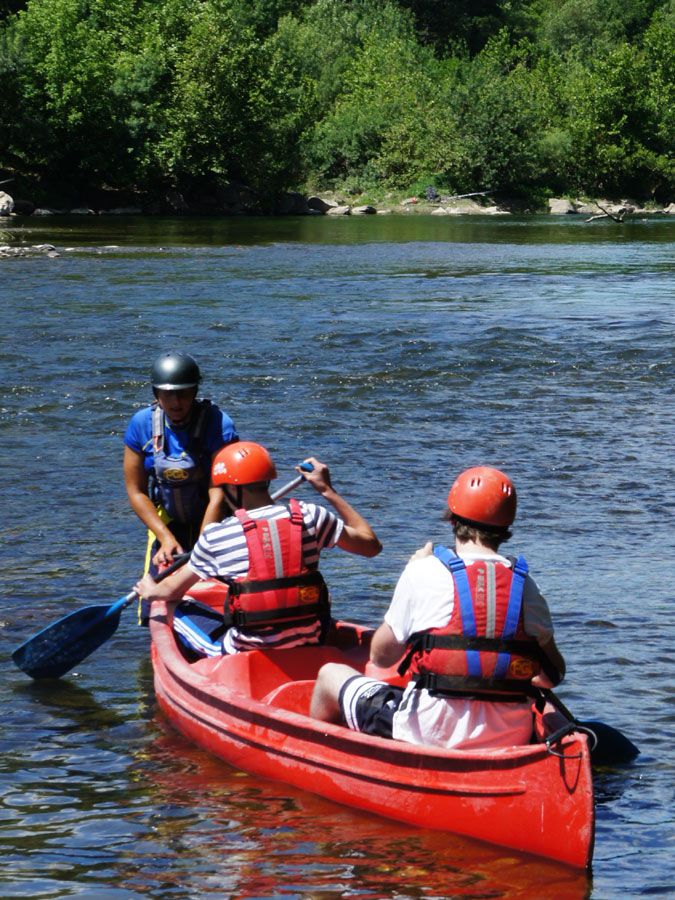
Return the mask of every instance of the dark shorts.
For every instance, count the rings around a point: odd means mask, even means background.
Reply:
[[[366,734],[387,738],[392,738],[393,717],[401,702],[404,692],[403,688],[397,687],[362,676],[358,675],[350,678],[343,684],[339,697],[339,703],[346,725],[353,730]]]

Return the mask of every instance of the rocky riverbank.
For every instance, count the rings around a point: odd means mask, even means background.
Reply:
[[[13,216],[142,216],[174,216],[309,215],[347,216],[399,214],[466,215],[502,215],[549,212],[554,215],[582,215],[622,219],[632,215],[675,214],[675,203],[657,204],[628,199],[551,198],[545,207],[524,207],[522,201],[509,200],[498,193],[483,192],[461,195],[443,196],[430,185],[422,195],[387,194],[375,200],[367,196],[352,196],[329,191],[314,195],[288,192],[276,197],[261,197],[245,185],[214,186],[187,194],[169,190],[158,197],[146,197],[110,191],[96,191],[83,203],[39,204],[11,190],[9,183],[6,190],[0,189],[0,219]]]

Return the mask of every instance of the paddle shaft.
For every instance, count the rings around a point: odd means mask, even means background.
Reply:
[[[163,570],[154,577],[155,582],[161,582],[170,575],[187,562],[191,554],[190,552],[185,552],[175,557],[170,566]],[[112,604],[106,616],[111,616],[120,612],[133,602],[138,596],[135,591],[131,591],[124,597]]]
[[[271,494],[271,499],[275,501],[293,490],[305,480],[306,480],[303,475],[298,475],[298,476],[276,491]],[[310,471],[312,467],[308,464],[303,464],[299,467],[304,468],[306,471]]]
[[[563,716],[573,723],[577,723],[577,719],[558,697],[554,693],[551,689],[544,688],[540,688],[540,690],[545,699],[551,703]]]

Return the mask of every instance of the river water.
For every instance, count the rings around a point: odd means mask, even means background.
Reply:
[[[0,734],[0,897],[176,898],[551,898],[673,896],[673,590],[675,293],[673,289],[675,222],[656,218],[620,225],[561,218],[495,219],[378,216],[358,219],[213,220],[15,219],[2,228],[27,245],[52,242],[60,255],[7,259],[0,263],[3,483]],[[144,531],[127,507],[121,474],[122,434],[132,412],[150,399],[147,374],[153,356],[167,347],[194,352],[204,371],[204,391],[232,415],[242,436],[267,444],[277,461],[281,483],[292,477],[294,463],[312,453],[330,464],[336,484],[373,523],[386,548],[375,561],[327,553],[324,568],[338,615],[376,625],[409,553],[426,540],[448,540],[441,514],[453,475],[469,464],[490,463],[507,470],[519,489],[519,514],[511,551],[524,552],[550,605],[569,675],[559,694],[579,718],[599,718],[630,736],[643,751],[634,765],[597,772],[597,837],[592,877],[445,834],[414,830],[333,805],[317,797],[231,770],[172,733],[155,708],[145,632],[128,612],[115,636],[59,684],[35,684],[11,665],[10,651],[45,624],[82,605],[111,602],[127,592],[142,568]]]

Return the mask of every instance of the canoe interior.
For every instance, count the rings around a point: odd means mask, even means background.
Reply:
[[[367,668],[372,633],[369,629],[335,622],[326,645],[319,647],[300,647],[285,651],[256,651],[218,659],[202,659],[188,665],[194,673],[207,677],[212,685],[222,685],[235,692],[270,705],[307,714],[309,709],[309,697],[319,670],[326,662],[343,662],[363,671]],[[390,681],[400,681],[392,671],[384,674]]]

